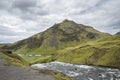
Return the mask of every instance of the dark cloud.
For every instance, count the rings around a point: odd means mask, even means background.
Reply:
[[[44,16],[49,14],[49,13],[48,9],[44,8],[44,3],[43,5],[40,1],[36,0],[15,0],[14,2],[13,0],[12,6],[12,10],[9,11],[13,14],[14,14],[19,17],[26,20],[33,20],[37,19],[38,16]]]
[[[37,3],[36,0],[15,0],[14,2],[13,0],[12,6],[13,8],[17,8],[23,11],[25,11],[32,7],[35,7]]]

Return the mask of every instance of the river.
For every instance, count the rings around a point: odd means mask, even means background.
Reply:
[[[41,64],[35,64],[31,65],[32,68],[39,69],[44,69],[55,70],[63,73],[69,76],[74,80],[120,80],[120,71],[119,69],[115,69],[103,67],[92,66],[84,65],[79,65],[67,63],[56,61],[53,62]]]

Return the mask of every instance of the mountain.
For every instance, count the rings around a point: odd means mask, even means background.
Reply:
[[[110,35],[106,33],[103,33],[94,29],[93,27],[87,26],[80,24],[76,23],[73,21],[67,20],[67,19],[65,20],[60,23],[55,24],[51,27],[45,31],[41,32],[30,37],[26,39],[16,42],[15,43],[3,46],[2,49],[13,50],[17,53],[32,53],[32,54],[36,53],[45,54],[49,54],[53,53],[57,50],[63,49],[67,47],[70,47],[75,46],[81,43],[86,42],[90,40],[92,40],[105,36]]]
[[[117,32],[116,35],[120,35],[120,32]]]
[[[53,61],[56,60],[66,62],[78,64],[86,64],[91,65],[106,66],[120,68],[120,35],[109,35],[111,34],[101,32],[97,30],[92,27],[81,24],[79,24],[73,21],[67,20],[65,20],[60,23],[55,24],[51,27],[48,29],[44,31],[34,35],[26,39],[10,44],[1,44],[0,47],[3,50],[7,50],[7,54],[4,54],[9,56],[9,57],[14,55],[19,57],[19,60],[23,60],[21,61],[27,64],[42,63]]]

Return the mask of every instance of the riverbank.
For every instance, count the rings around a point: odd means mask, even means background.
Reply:
[[[22,62],[20,57],[19,59],[19,56],[12,54],[4,53],[4,51],[0,51],[0,80],[49,80],[47,79],[52,80],[71,80],[71,78],[61,73],[56,71],[46,70],[45,69],[37,70],[30,68],[30,66],[22,60]]]
[[[3,60],[0,59],[0,80],[49,80],[47,79],[52,80],[56,79],[55,78],[52,72],[48,70],[47,72],[46,70],[44,74],[42,71],[35,70],[28,68],[26,68],[15,66],[10,65],[12,66],[5,66]]]
[[[71,80],[70,77],[67,76],[63,74],[56,71],[47,70],[43,69],[39,70],[32,69],[28,67],[24,67],[9,65],[10,66],[4,65],[4,60],[2,59],[0,59],[0,80]]]

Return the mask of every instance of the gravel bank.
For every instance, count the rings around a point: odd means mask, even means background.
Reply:
[[[4,61],[0,59],[0,80],[54,80],[54,76],[50,71],[46,71],[46,72],[36,70],[25,68],[20,67],[16,66],[6,66],[4,65]]]

